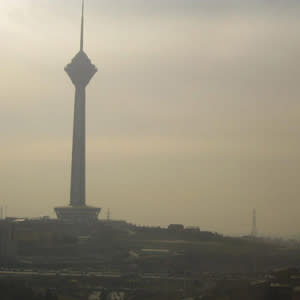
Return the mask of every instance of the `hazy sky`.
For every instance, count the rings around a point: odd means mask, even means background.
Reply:
[[[86,4],[86,51],[99,70],[87,89],[87,204],[103,207],[102,219],[110,207],[112,218],[125,219],[136,224],[161,225],[180,223],[199,226],[203,229],[233,234],[248,233],[251,228],[251,215],[253,207],[257,209],[259,233],[268,234],[300,234],[300,8],[299,1],[273,0],[88,0]],[[0,0],[1,69],[0,96],[0,203],[8,205],[8,216],[54,216],[53,207],[68,204],[69,198],[71,149],[74,89],[63,68],[79,50],[80,0]]]

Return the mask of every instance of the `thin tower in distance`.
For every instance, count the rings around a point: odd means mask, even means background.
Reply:
[[[253,209],[252,222],[252,226],[251,235],[252,237],[256,237],[258,235],[257,224],[256,213],[256,209]]]

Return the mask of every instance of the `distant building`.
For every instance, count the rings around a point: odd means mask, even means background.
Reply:
[[[180,232],[184,230],[184,225],[180,224],[170,224],[168,227],[168,229],[169,231]]]
[[[200,227],[196,226],[189,226],[185,228],[185,232],[195,233],[199,233],[200,231]]]
[[[2,220],[4,221],[0,221],[0,262],[7,262],[13,260],[15,260],[17,256],[17,242],[15,234],[15,227],[13,223],[13,222]]]

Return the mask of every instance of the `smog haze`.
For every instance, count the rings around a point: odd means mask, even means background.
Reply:
[[[250,232],[252,208],[257,208],[257,227],[261,234],[289,235],[299,233],[300,193],[300,138],[299,134],[300,122],[300,5],[295,1],[270,1],[138,0],[89,0],[86,4],[86,30],[85,47],[98,71],[87,89],[87,202],[102,209],[100,218],[105,218],[108,207],[114,219],[123,219],[139,225],[155,225],[166,226],[171,223],[199,226],[203,229],[228,234],[246,234]],[[54,207],[67,204],[69,200],[74,93],[72,84],[63,70],[79,49],[80,1],[38,0],[0,0],[1,65],[0,116],[1,145],[0,152],[0,196],[9,216],[34,217],[45,215],[54,216]]]

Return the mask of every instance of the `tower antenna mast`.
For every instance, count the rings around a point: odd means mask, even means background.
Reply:
[[[82,0],[82,9],[81,24],[81,29],[80,44],[80,51],[83,51],[84,41],[84,12],[85,4],[84,0]]]

